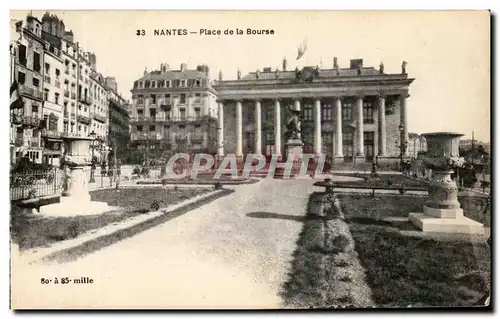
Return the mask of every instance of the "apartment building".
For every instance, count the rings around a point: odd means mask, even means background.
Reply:
[[[172,70],[167,63],[161,64],[160,69],[150,72],[144,71],[143,77],[135,81],[132,91],[132,103],[130,108],[131,122],[131,148],[135,153],[135,160],[142,161],[154,158],[164,158],[173,152],[207,152],[216,153],[217,125],[217,112],[216,93],[212,86],[207,65],[200,65],[193,69],[189,69],[185,63],[181,64],[180,69]]]

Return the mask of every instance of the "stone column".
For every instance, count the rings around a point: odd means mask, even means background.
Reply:
[[[379,148],[379,156],[386,156],[386,145],[387,135],[386,124],[385,103],[386,99],[385,96],[379,96],[379,122],[380,128],[379,126],[380,131]]]
[[[336,117],[336,121],[335,138],[336,142],[335,143],[335,153],[334,160],[337,161],[343,161],[343,147],[342,126],[343,126],[342,121],[342,103],[341,98],[337,97],[336,97],[334,101]]]
[[[402,137],[402,141],[403,143],[408,142],[407,111],[407,105],[406,101],[409,96],[407,93],[404,93],[400,95],[400,124],[401,124],[403,128]],[[406,147],[406,149],[404,153],[404,156],[409,156],[409,147]]]
[[[224,113],[224,105],[222,101],[218,101],[218,144],[217,142],[218,153],[219,157],[224,155],[224,142],[223,144],[224,138],[224,119],[223,121]]]
[[[236,133],[237,137],[236,146],[236,156],[238,157],[242,157],[243,155],[243,129],[242,108],[242,102],[240,101],[236,101]]]
[[[364,157],[364,136],[363,131],[364,133],[363,118],[363,98],[362,96],[358,96],[356,102],[356,109],[357,121],[356,126],[357,140],[357,145],[356,156],[360,157]]]
[[[255,151],[254,149],[255,154],[261,155],[262,153],[262,132],[261,111],[261,101],[256,99],[255,104]]]
[[[314,151],[316,156],[319,156],[321,153],[321,148],[322,144],[321,139],[321,101],[320,99],[316,99],[314,103]]]
[[[275,108],[275,112],[274,121],[275,127],[274,131],[275,135],[275,153],[277,157],[277,158],[281,158],[281,110],[280,101],[277,99],[274,106]]]

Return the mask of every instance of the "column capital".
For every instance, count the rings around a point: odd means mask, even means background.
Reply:
[[[216,99],[216,103],[220,103],[222,104],[226,101],[223,99]]]
[[[356,94],[353,96],[357,99],[363,99],[367,96],[364,94]]]
[[[338,95],[340,96],[333,96],[330,98],[334,101],[339,100],[339,101],[343,101],[346,97],[347,96]]]
[[[402,92],[399,94],[400,98],[409,98],[410,96],[411,95],[407,92]]]
[[[384,98],[384,99],[388,97],[389,94],[386,92],[378,92],[376,95],[377,98],[379,99]]]
[[[260,98],[254,98],[256,99],[252,99],[252,101],[257,102],[262,102],[262,99]]]

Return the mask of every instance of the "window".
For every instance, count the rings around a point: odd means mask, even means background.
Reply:
[[[169,138],[170,136],[170,127],[169,125],[165,125],[164,128],[164,136],[165,138]]]
[[[166,88],[170,88],[171,86],[171,81],[165,81],[165,86]]]
[[[322,132],[322,144],[324,151],[323,151],[326,155],[327,158],[331,158],[331,157],[333,154],[333,139],[332,132]]]
[[[22,72],[18,72],[18,80],[19,84],[24,84],[25,82],[25,74]]]
[[[150,81],[145,81],[145,88],[149,88],[150,86]]]
[[[312,105],[310,104],[305,104],[303,109],[302,110],[302,120],[305,121],[312,121],[313,119],[313,112]]]
[[[55,104],[59,104],[60,93],[59,95],[59,93],[55,93],[54,98]]]
[[[39,84],[39,80],[37,78],[33,78],[32,82],[33,86],[34,86],[38,88],[40,83]]]
[[[151,88],[156,88],[156,81],[151,81]]]
[[[374,122],[373,113],[373,103],[369,101],[365,101],[367,102],[363,102],[363,122],[366,123],[372,123]]]
[[[153,94],[152,96],[151,94],[152,104],[156,104],[157,100],[156,102],[156,95]]]
[[[202,86],[201,85],[201,80],[197,79],[195,82],[195,86],[198,87]]]
[[[185,120],[186,118],[186,111],[183,107],[183,109],[180,109],[180,120]]]
[[[333,119],[333,105],[331,104],[323,104],[322,107],[322,115],[321,117],[322,121],[332,121]]]
[[[142,117],[143,115],[143,110],[141,109],[136,111],[138,112],[137,113],[139,117]]]
[[[186,102],[186,94],[180,94],[180,102],[181,104],[185,104]]]
[[[57,128],[58,118],[53,114],[52,113],[50,117],[49,115],[48,125],[48,129],[51,131],[56,131],[59,129]]]
[[[197,119],[201,118],[201,110],[200,108],[196,108],[194,109],[195,113],[195,118]]]
[[[137,131],[141,133],[143,130],[143,126],[142,125],[138,125],[137,127]]]
[[[138,83],[136,80],[134,83],[134,88],[137,88],[138,87]]]
[[[194,128],[194,133],[197,134],[201,134],[201,126],[199,125],[195,125]]]
[[[342,103],[342,120],[345,121],[352,121],[352,103],[347,101]]]
[[[366,158],[370,160],[373,159],[374,155],[374,132],[365,132],[363,133],[364,143],[364,154],[366,157]]]
[[[148,111],[150,112],[150,116],[151,118],[155,118],[156,116],[156,109],[152,108]]]
[[[342,138],[343,142],[343,152],[344,156],[348,157],[352,157],[354,155],[353,150],[353,146],[354,136],[353,132],[343,132]]]
[[[56,79],[59,80],[60,78],[60,70],[56,68],[55,71]]]
[[[137,103],[139,104],[143,104],[144,102],[143,95],[138,95],[138,98]]]
[[[160,88],[165,86],[165,80],[159,80],[158,83],[158,87]]]
[[[34,52],[33,69],[36,72],[40,73],[41,69],[40,58],[40,54],[36,52]]]
[[[309,153],[313,151],[314,141],[314,135],[313,131],[309,130],[304,130],[306,131],[302,131],[302,140],[304,144],[304,153]]]
[[[185,126],[183,125],[179,125],[178,130],[179,135],[185,135],[186,131],[185,130]]]
[[[47,63],[45,63],[45,72],[47,76],[50,72],[50,65]]]
[[[180,81],[180,87],[186,87],[187,85],[187,80],[183,80],[185,79],[181,80]]]
[[[149,132],[154,132],[155,130],[155,125],[150,125],[149,128]]]
[[[22,45],[19,45],[18,54],[19,63],[25,66],[26,66],[27,62],[26,51],[26,46]]]

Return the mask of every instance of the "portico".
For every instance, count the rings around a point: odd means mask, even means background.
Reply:
[[[267,69],[253,73],[234,81],[220,81],[216,87],[219,105],[219,155],[234,153],[239,157],[251,153],[268,156],[285,154],[285,126],[290,115],[289,106],[293,105],[300,110],[301,126],[301,138],[304,144],[304,152],[319,156],[323,154],[334,162],[353,161],[360,162],[371,161],[376,157],[396,160],[400,154],[397,145],[408,138],[407,107],[408,88],[413,79],[409,79],[407,74],[383,74],[373,68],[361,68],[361,74],[352,74],[351,69],[324,70],[309,68],[305,68],[301,71],[271,71]],[[303,75],[312,70],[308,77]]]

